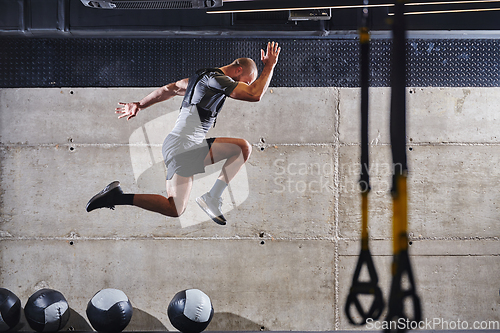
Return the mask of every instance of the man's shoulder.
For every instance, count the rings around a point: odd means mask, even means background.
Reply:
[[[235,81],[233,79],[225,74],[221,71],[217,71],[211,71],[207,73],[207,78],[208,76],[209,80],[207,80],[213,84],[216,84],[216,82],[219,84],[228,85],[226,84],[231,84]]]
[[[226,76],[223,71],[219,68],[204,68],[196,71],[196,75],[201,75],[218,76]]]

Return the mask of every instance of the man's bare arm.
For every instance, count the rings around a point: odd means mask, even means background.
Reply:
[[[267,51],[261,50],[261,59],[264,64],[264,68],[258,79],[250,85],[240,81],[236,87],[230,95],[230,97],[235,99],[253,102],[259,101],[265,93],[270,83],[276,63],[277,63],[279,54],[281,49],[278,45],[278,43],[273,42],[267,44]]]
[[[118,102],[122,107],[117,107],[115,113],[122,114],[117,118],[122,118],[127,117],[127,120],[129,120],[137,115],[138,112],[155,104],[169,99],[175,96],[184,96],[188,83],[188,79],[186,78],[169,84],[159,88],[151,93],[145,97],[139,102],[132,102],[128,103]]]

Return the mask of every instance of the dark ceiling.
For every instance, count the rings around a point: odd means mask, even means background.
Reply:
[[[310,0],[224,1],[223,6],[209,10],[199,9],[134,10],[108,9],[96,9],[85,7],[80,0],[0,0],[0,35],[7,36],[106,36],[112,37],[136,35],[152,35],[167,36],[171,35],[190,36],[247,36],[252,37],[265,35],[288,36],[332,36],[355,32],[359,25],[362,10],[356,7],[363,4],[363,0]],[[411,15],[407,16],[408,29],[418,31],[431,31],[443,33],[448,31],[476,30],[493,32],[500,29],[500,11],[488,11]],[[495,8],[500,9],[500,2],[475,1],[475,3],[408,6],[408,11],[463,10],[477,9],[482,10]],[[290,21],[288,8],[316,7],[336,7],[331,9],[331,18],[327,20]],[[386,31],[390,29],[388,17],[392,7],[382,6],[394,1],[369,1],[370,5],[381,5],[371,9],[370,25],[371,31]],[[250,12],[244,10],[268,9],[270,11]],[[209,13],[215,11],[231,11],[228,13]],[[412,2],[424,2],[417,0]]]

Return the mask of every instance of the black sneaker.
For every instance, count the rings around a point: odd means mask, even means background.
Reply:
[[[114,205],[114,198],[117,194],[120,195],[124,192],[121,190],[119,181],[114,181],[108,185],[100,192],[90,199],[86,207],[86,211],[89,212],[96,209],[101,208],[109,208],[113,210],[115,206]]]
[[[223,215],[221,211],[222,202],[222,198],[214,198],[208,192],[203,195],[197,198],[196,197],[196,201],[200,207],[206,212],[213,221],[220,225],[226,225],[226,220]]]

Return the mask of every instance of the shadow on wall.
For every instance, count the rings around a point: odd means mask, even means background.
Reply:
[[[124,331],[161,331],[165,332],[169,330],[155,317],[143,311],[133,307],[133,315],[131,321]],[[89,323],[86,318],[70,308],[70,317],[68,323],[59,331],[93,332],[94,330]],[[20,322],[11,330],[8,332],[33,332],[26,320],[24,313],[24,309],[21,309],[21,315]]]
[[[168,331],[168,329],[164,326],[160,320],[146,312],[136,308],[133,308],[133,314],[130,322],[124,331]]]
[[[93,329],[87,320],[81,315],[72,309],[70,307],[70,315],[68,323],[65,326],[62,330],[63,331],[93,331]]]
[[[215,313],[210,325],[207,327],[207,331],[262,331],[268,329],[259,324],[237,315],[230,313]],[[131,320],[125,331],[161,331],[165,332],[169,330],[155,317],[137,308],[133,308],[133,315]],[[87,320],[77,312],[70,308],[70,318],[67,324],[60,331],[92,332],[93,329]],[[8,332],[33,332],[26,320],[24,313],[24,309],[21,309],[21,315],[20,322],[12,329]]]
[[[259,324],[237,315],[230,313],[222,312],[224,313],[214,313],[214,317],[209,325],[206,330],[209,331],[263,331],[268,329]]]

